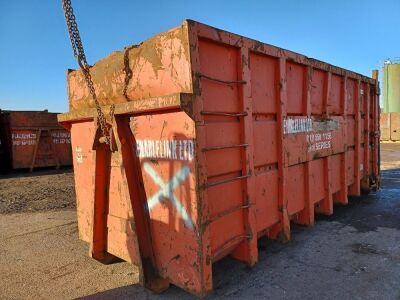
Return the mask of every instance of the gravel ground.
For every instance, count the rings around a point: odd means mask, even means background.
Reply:
[[[0,176],[0,214],[5,214],[25,212],[42,211],[67,208],[70,209],[75,208],[75,194],[73,178],[73,173],[71,169],[64,169],[60,171],[50,170],[41,170],[26,174],[26,172],[20,171]]]
[[[215,264],[213,272],[215,292],[208,299],[396,299],[400,298],[400,144],[382,144],[382,190],[364,197],[351,199],[348,206],[335,206],[335,215],[328,217],[318,216],[316,226],[309,228],[292,225],[292,240],[286,245],[264,239],[259,240],[259,263],[251,269],[227,257]],[[34,177],[15,176],[7,179],[0,179],[0,197],[12,197],[16,193],[32,202],[26,206],[35,210],[41,207],[48,211],[0,215],[0,299],[196,299],[187,293],[173,286],[161,295],[155,295],[138,285],[138,273],[135,267],[126,263],[121,263],[105,266],[88,257],[88,246],[78,239],[75,210],[55,210],[62,202],[73,206],[73,193],[66,190],[73,185],[72,173],[61,174],[45,174]],[[38,204],[50,202],[48,198],[57,199],[55,204]],[[46,181],[54,187],[49,193]],[[27,208],[19,208],[15,211],[27,211]],[[69,192],[69,201],[63,200]],[[4,212],[14,211],[10,208]]]

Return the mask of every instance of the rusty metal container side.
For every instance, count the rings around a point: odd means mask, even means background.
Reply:
[[[8,169],[9,162],[7,154],[5,147],[5,143],[3,141],[2,127],[1,118],[0,121],[0,172],[5,171]]]
[[[390,113],[386,113],[382,112],[380,114],[380,140],[383,141],[390,141],[391,132],[390,121]]]
[[[50,113],[46,111],[2,111],[0,114],[1,130],[2,139],[6,153],[9,166],[14,169],[18,169],[27,168],[32,169],[36,167],[64,166],[72,164],[72,156],[70,144],[70,133],[58,124],[57,117],[57,113]]]
[[[116,150],[111,152],[108,147],[98,142],[98,129],[94,120],[95,112],[80,71],[68,72],[70,112],[59,116],[59,121],[71,131],[80,238],[90,243],[90,255],[99,261],[108,262],[118,257],[137,265],[141,273],[140,282],[151,290],[162,291],[171,283],[201,297],[212,291],[212,263],[229,254],[251,266],[258,260],[257,238],[267,235],[271,239],[289,240],[291,222],[312,226],[315,213],[332,214],[334,203],[347,204],[348,195],[359,196],[362,190],[379,187],[379,114],[376,73],[373,79],[286,50],[262,43],[192,21],[185,21],[183,25],[153,38],[134,48],[128,48],[102,60],[92,68],[99,97],[106,114],[111,103],[116,103],[113,124]]]
[[[390,113],[390,140],[393,141],[400,141],[400,112],[394,112]]]

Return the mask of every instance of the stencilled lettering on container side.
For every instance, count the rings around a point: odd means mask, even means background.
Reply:
[[[59,131],[61,132],[52,132],[51,134],[53,141],[54,144],[69,144],[71,143],[71,139],[70,134],[69,132],[63,132]]]
[[[34,145],[36,144],[37,134],[35,133],[14,133],[16,132],[12,133],[12,142],[13,146],[19,146]]]
[[[318,151],[321,150],[326,149],[330,149],[331,147],[332,133],[330,132],[324,132],[322,133],[316,133],[308,134],[306,137],[308,145],[308,152]]]
[[[13,146],[29,146],[36,145],[37,140],[38,136],[37,133],[18,133],[14,132],[13,134],[12,132],[12,142]],[[69,132],[52,132],[51,135],[52,140],[54,144],[69,144],[71,143],[71,139],[70,134]]]
[[[159,188],[159,190],[147,199],[147,209],[150,212],[162,203],[168,201],[170,202],[177,214],[182,220],[188,229],[193,230],[194,224],[189,213],[177,195],[175,195],[175,190],[179,188],[182,184],[188,180],[191,170],[187,162],[194,160],[194,141],[191,139],[181,139],[157,140],[147,139],[139,140],[136,140],[136,149],[135,149],[137,157],[142,158],[178,161],[187,161],[182,163],[184,165],[178,169],[174,175],[169,178],[164,179],[160,172],[150,163],[145,161],[143,165],[143,169],[146,173]]]
[[[136,153],[139,158],[164,159],[171,160],[192,161],[194,157],[194,144],[193,140],[187,139],[182,140],[136,140]]]
[[[310,117],[298,116],[292,116],[284,119],[283,124],[283,131],[285,135],[290,134],[306,133],[305,137],[308,145],[308,152],[312,152],[327,149],[331,149],[332,145],[332,131],[339,129],[339,122],[331,119],[315,119]]]
[[[313,121],[311,118],[305,117],[297,117],[293,118],[285,118],[283,122],[283,130],[284,134],[302,133],[307,132],[311,132],[313,129]]]

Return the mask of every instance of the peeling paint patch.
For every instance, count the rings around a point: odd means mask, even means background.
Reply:
[[[84,160],[85,155],[84,157],[83,151],[81,147],[77,146],[75,150],[76,156],[76,160],[78,164],[82,164]]]
[[[289,117],[284,119],[283,124],[283,130],[284,134],[288,134],[303,133],[319,131],[331,131],[335,130],[339,128],[339,122],[331,119],[317,119],[309,117],[301,116],[295,116]]]

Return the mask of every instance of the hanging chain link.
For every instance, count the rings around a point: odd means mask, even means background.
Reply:
[[[97,113],[97,120],[106,143],[109,145],[111,151],[113,151],[112,138],[112,126],[107,125],[107,121],[102,109],[98,100],[90,72],[90,66],[87,62],[84,50],[75,16],[72,7],[71,0],[62,0],[62,4],[67,25],[71,43],[74,55],[83,73],[87,86],[92,97],[94,101]],[[114,105],[111,105],[110,110],[110,118],[112,123],[114,112]],[[110,127],[108,132],[107,133],[108,127]]]

